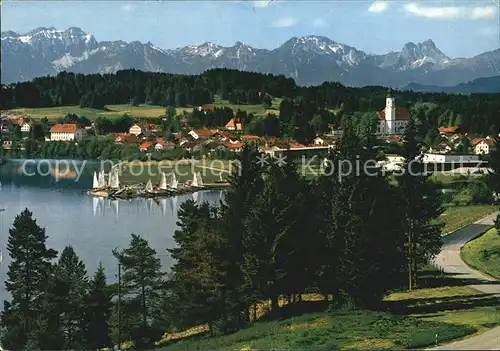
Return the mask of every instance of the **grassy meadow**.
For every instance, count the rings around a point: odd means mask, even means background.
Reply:
[[[27,115],[35,119],[47,117],[49,119],[55,119],[63,117],[69,114],[76,114],[79,116],[84,116],[94,121],[97,117],[105,117],[111,119],[119,117],[124,114],[128,114],[132,117],[145,118],[155,118],[165,114],[165,107],[146,105],[132,106],[128,104],[121,104],[119,105],[106,105],[104,110],[89,108],[81,108],[78,106],[68,106],[39,108],[22,108],[11,110],[14,112]],[[189,113],[192,112],[192,108],[177,108],[177,113],[181,115],[184,110]]]
[[[441,220],[445,223],[443,230],[443,234],[456,230],[468,224],[470,224],[480,219],[497,210],[498,210],[498,206],[488,205],[472,205],[468,206],[454,206],[447,208],[441,216]]]
[[[467,243],[461,250],[461,257],[469,266],[497,279],[500,279],[500,235],[497,234],[496,229],[491,229],[483,235]]]
[[[451,275],[442,273],[428,266],[419,273],[419,288],[411,291],[396,291],[388,294],[384,300],[383,312],[379,311],[328,309],[328,303],[323,300],[310,300],[294,305],[282,306],[279,312],[280,318],[265,316],[259,321],[236,333],[211,338],[207,336],[207,326],[200,326],[178,333],[166,334],[159,346],[164,345],[163,350],[198,350],[203,349],[238,350],[265,349],[337,349],[341,350],[360,349],[408,349],[421,348],[434,345],[436,341],[440,344],[450,340],[460,338],[487,330],[500,324],[499,298],[486,295],[466,286]],[[307,300],[307,294],[302,297]]]
[[[104,110],[89,108],[80,108],[80,106],[65,106],[55,107],[33,108],[24,108],[12,109],[13,112],[26,115],[36,119],[47,117],[49,120],[53,120],[64,117],[68,114],[75,114],[89,118],[90,120],[94,120],[99,117],[105,117],[111,119],[119,117],[126,114],[132,117],[143,118],[154,118],[159,117],[165,114],[165,107],[159,106],[141,104],[137,106],[133,106],[129,104],[119,104],[117,105],[106,105]],[[239,109],[255,115],[265,116],[269,113],[273,113],[279,116],[279,108],[282,98],[273,98],[271,109],[265,109],[261,104],[255,105],[240,105],[232,104],[226,100],[222,100],[216,97],[213,104],[218,108],[229,107],[235,112]],[[185,111],[190,114],[193,110],[192,106],[183,108],[176,108],[177,114],[181,115]]]

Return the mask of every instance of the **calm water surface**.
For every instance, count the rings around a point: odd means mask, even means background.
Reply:
[[[89,275],[93,274],[100,260],[104,264],[110,282],[116,280],[117,262],[110,252],[115,248],[121,249],[128,245],[131,233],[139,234],[148,240],[151,246],[156,250],[165,270],[173,263],[165,249],[174,247],[173,234],[176,229],[177,211],[181,203],[189,199],[217,203],[223,196],[221,192],[203,192],[155,201],[151,199],[118,200],[98,199],[85,194],[92,184],[92,176],[96,165],[87,165],[79,181],[74,181],[73,175],[57,180],[55,174],[28,176],[22,174],[21,170],[22,162],[11,161],[0,166],[0,209],[4,208],[5,212],[0,212],[0,248],[1,252],[0,279],[0,301],[10,297],[3,284],[8,269],[9,257],[6,248],[8,232],[16,215],[27,207],[32,212],[39,225],[45,228],[48,237],[47,245],[61,252],[65,246],[72,245],[81,259],[85,262]],[[50,170],[48,164],[39,169],[45,174]],[[35,165],[31,165],[28,170],[35,170]]]

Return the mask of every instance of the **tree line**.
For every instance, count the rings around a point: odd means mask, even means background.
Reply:
[[[325,83],[321,85],[308,87],[297,86],[292,78],[226,69],[213,69],[199,75],[190,76],[127,70],[120,71],[115,74],[91,74],[87,75],[62,72],[54,77],[44,77],[36,78],[32,81],[2,86],[0,106],[3,110],[18,107],[44,107],[74,105],[85,107],[103,108],[110,104],[146,104],[177,107],[196,106],[213,103],[215,94],[235,104],[261,104],[270,108],[270,96],[286,98],[297,102],[302,101],[315,105],[317,110],[341,109],[347,114],[358,112],[374,112],[384,108],[387,88],[372,86],[361,88],[346,87],[338,83]],[[497,115],[500,108],[500,94],[484,94],[456,95],[440,93],[420,93],[409,91],[394,92],[398,106],[416,106],[413,112],[418,123],[426,130],[434,129],[442,125],[459,125],[468,133],[486,134],[500,131]],[[309,120],[298,118],[292,123],[297,129],[307,128]]]

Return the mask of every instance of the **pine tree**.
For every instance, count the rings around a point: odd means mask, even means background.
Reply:
[[[156,257],[156,251],[150,247],[147,240],[135,234],[131,234],[131,240],[129,246],[121,251],[113,250],[113,254],[122,266],[123,270],[122,282],[123,286],[123,296],[128,296],[133,300],[138,302],[140,306],[141,325],[139,326],[137,335],[135,339],[136,345],[146,345],[150,343],[149,337],[150,327],[153,323],[154,317],[151,312],[157,302],[159,292],[158,288],[162,286],[162,276],[160,259]]]
[[[437,188],[428,180],[429,175],[424,174],[424,166],[420,157],[420,144],[417,139],[415,122],[411,118],[404,133],[402,155],[405,159],[402,174],[397,176],[401,197],[401,208],[406,237],[406,252],[408,276],[408,289],[413,289],[416,285],[418,267],[426,263],[434,256],[439,253],[442,245],[441,238],[442,224],[435,224],[442,212],[441,203]]]
[[[66,286],[66,293],[61,302],[61,313],[60,317],[61,327],[61,331],[64,336],[66,349],[77,349],[86,348],[87,326],[85,322],[85,302],[87,294],[88,282],[87,273],[84,263],[80,260],[71,246],[66,246],[63,250],[55,270],[56,277],[63,286]]]
[[[2,338],[2,346],[8,349],[23,349],[26,344],[31,333],[37,328],[36,323],[37,318],[43,311],[41,295],[47,290],[51,272],[51,260],[55,258],[58,253],[54,250],[46,248],[45,244],[47,237],[44,229],[38,226],[30,211],[26,209],[14,219],[13,227],[9,231],[9,235],[7,247],[11,258],[5,284],[7,290],[12,296],[11,302],[5,302],[2,317],[2,327],[6,328]]]
[[[86,301],[86,311],[85,315],[87,327],[87,336],[88,348],[93,350],[105,348],[111,345],[109,322],[111,317],[111,312],[112,306],[111,297],[108,291],[104,268],[100,262],[98,268],[89,284],[89,292]]]

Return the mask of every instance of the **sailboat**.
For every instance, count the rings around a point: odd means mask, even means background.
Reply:
[[[201,175],[201,172],[197,172],[196,174],[198,186],[201,187],[205,186],[204,185]]]
[[[106,185],[104,169],[99,172],[98,183],[98,188],[104,188]]]
[[[160,189],[163,190],[167,190],[167,182],[165,173],[162,173],[162,175],[160,185]]]
[[[120,187],[119,177],[119,173],[118,169],[113,169],[110,173],[109,183],[109,187],[113,189],[119,189]]]
[[[172,173],[171,177],[170,184],[169,186],[173,189],[177,189],[178,185],[178,179],[177,181],[175,173]]]
[[[193,175],[193,179],[191,185],[191,186],[196,187],[198,187],[199,186],[198,181],[197,173],[194,173]]]
[[[97,173],[95,172],[94,171],[93,178],[93,184],[92,188],[95,189],[99,188],[99,182],[97,177]]]
[[[153,187],[152,184],[151,179],[149,179],[146,185],[146,191],[150,192],[153,191]]]

